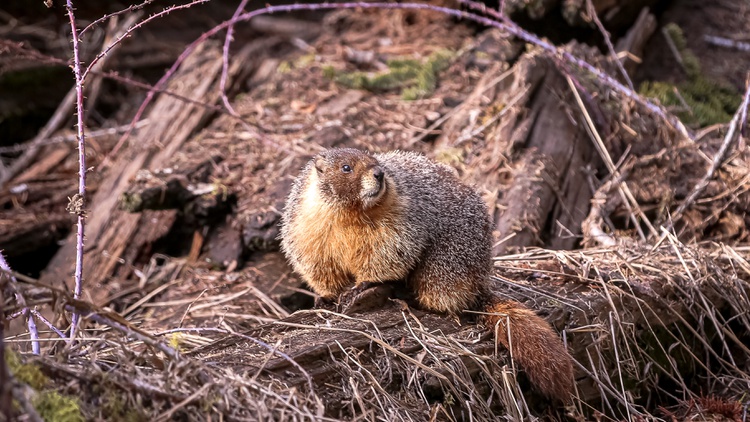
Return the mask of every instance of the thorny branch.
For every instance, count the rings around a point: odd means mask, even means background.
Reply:
[[[82,205],[77,214],[76,259],[74,278],[75,278],[74,298],[77,299],[81,296],[82,286],[83,254],[84,231],[85,217],[84,208],[86,204],[86,170],[84,120],[84,115],[83,78],[81,72],[81,64],[79,52],[79,40],[73,6],[72,0],[67,0],[66,7],[70,21],[72,42],[73,46],[74,61],[72,66],[75,77],[76,87],[76,105],[79,161],[79,182],[78,197]],[[79,319],[79,315],[74,313],[71,322],[70,337],[71,341],[75,338],[76,330]]]
[[[82,30],[80,31],[79,36],[83,36],[88,30],[105,21],[109,19],[126,13],[135,11],[143,9],[146,6],[155,0],[145,0],[144,2],[136,5],[132,5],[129,7],[116,12],[105,15],[100,18],[95,20],[88,25]],[[114,45],[120,41],[116,41],[112,44]]]
[[[124,39],[130,36],[131,33],[145,24],[153,20],[178,10],[190,8],[195,5],[208,2],[210,0],[195,0],[186,4],[168,7],[163,11],[150,16],[127,29],[125,32],[118,37],[108,46],[103,49],[91,62],[83,74],[82,79],[85,79],[89,72],[100,59],[105,56]],[[75,31],[73,35],[75,38]]]
[[[222,65],[222,72],[220,82],[220,92],[222,101],[227,110],[234,116],[239,116],[231,105],[226,94],[226,84],[228,75],[229,63],[229,47],[233,37],[234,25],[229,25],[227,28],[227,32],[223,46]],[[237,8],[232,18],[234,20],[241,14],[249,0],[242,0],[240,4]]]

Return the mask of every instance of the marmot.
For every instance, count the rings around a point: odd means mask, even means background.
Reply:
[[[548,323],[520,303],[498,298],[489,288],[493,266],[491,257],[493,224],[485,204],[475,190],[460,181],[452,168],[432,161],[421,154],[397,151],[373,155],[356,149],[334,148],[319,154],[306,165],[294,183],[282,216],[281,247],[294,268],[318,295],[327,299],[335,299],[348,288],[368,282],[405,281],[421,307],[454,315],[466,310],[480,311],[485,326],[492,330],[498,325],[497,340],[506,348],[525,371],[533,385],[547,397],[570,400],[574,384],[572,361],[564,346]],[[508,339],[506,322],[510,323]]]

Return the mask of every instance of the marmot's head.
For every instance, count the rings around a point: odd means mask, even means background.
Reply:
[[[378,205],[388,189],[388,182],[384,170],[375,158],[364,151],[348,148],[336,148],[325,151],[314,158],[313,163],[317,178],[318,186],[322,196],[329,202],[349,208],[358,208],[366,210]]]

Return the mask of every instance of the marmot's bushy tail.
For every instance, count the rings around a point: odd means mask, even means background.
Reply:
[[[512,357],[524,370],[532,383],[540,392],[551,398],[557,398],[567,402],[571,399],[574,387],[574,381],[572,360],[561,340],[548,323],[531,310],[520,303],[491,296],[483,301],[483,311],[492,314],[482,316],[486,327],[491,330],[495,330],[497,341],[512,353]]]

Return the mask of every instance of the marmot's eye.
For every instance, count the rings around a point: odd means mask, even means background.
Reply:
[[[350,173],[352,172],[352,168],[348,165],[343,165],[341,169],[343,173]]]

